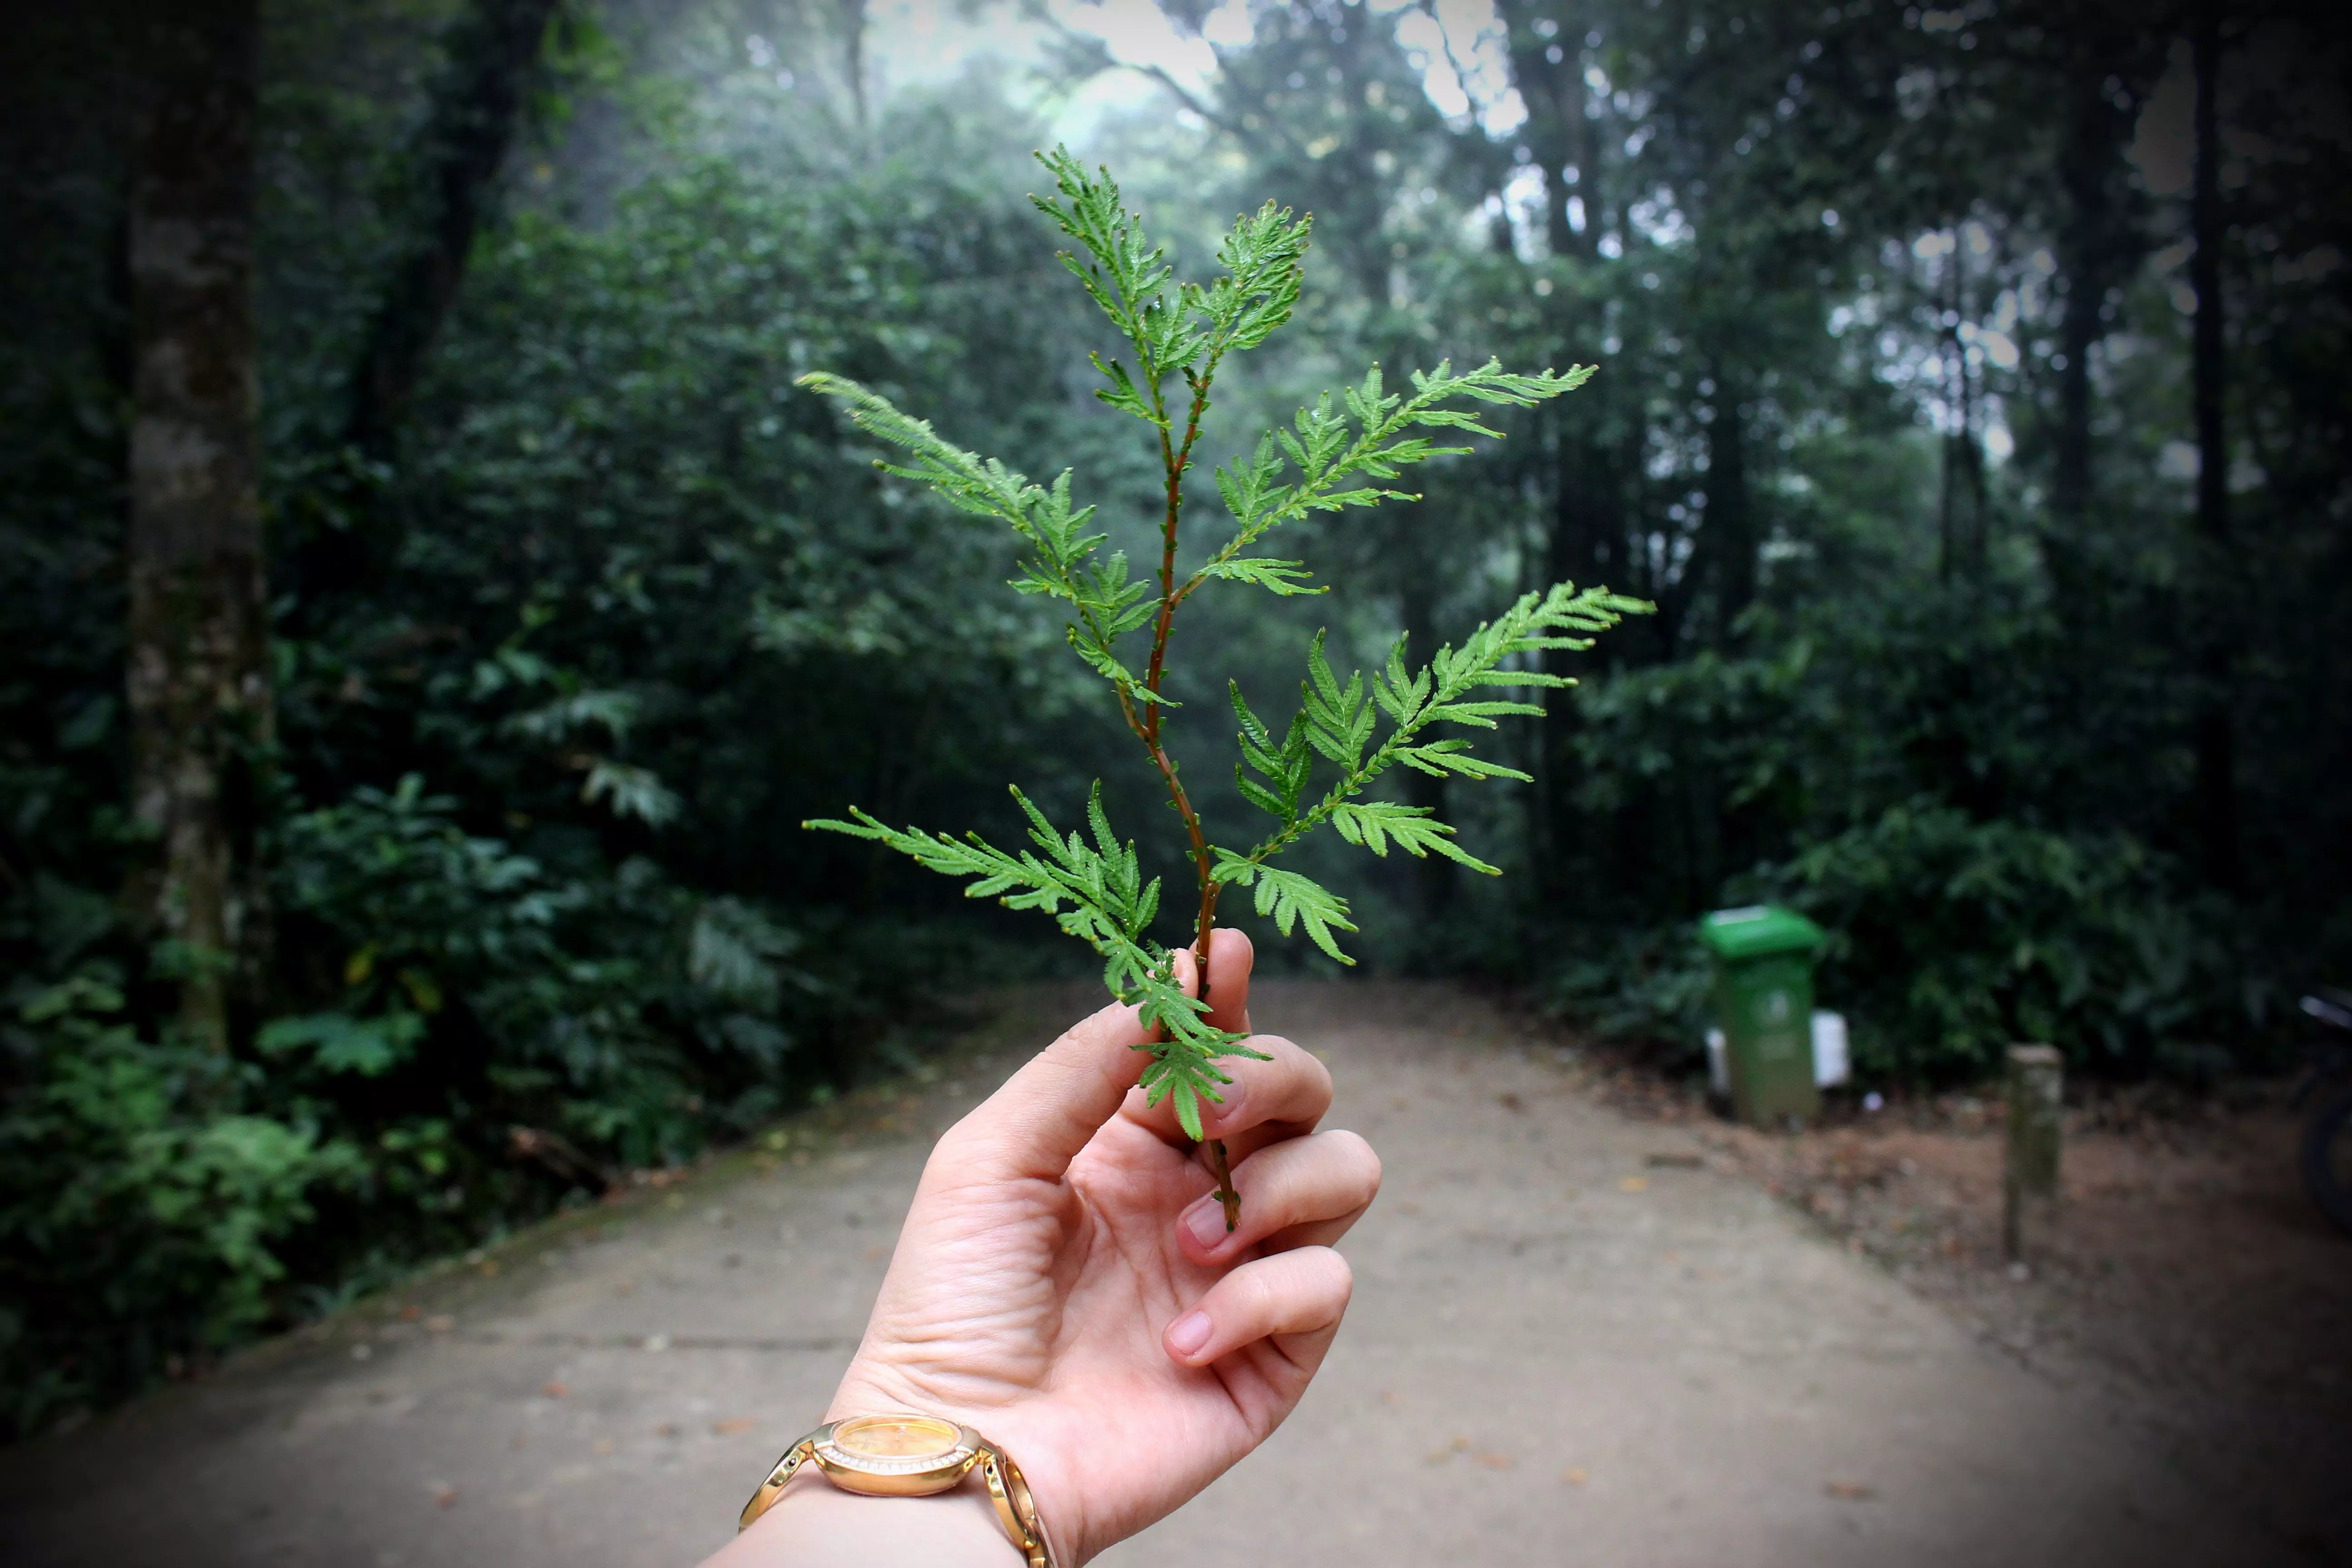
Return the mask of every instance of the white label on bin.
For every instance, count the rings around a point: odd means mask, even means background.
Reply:
[[[1816,1086],[1828,1087],[1847,1082],[1852,1073],[1846,1021],[1842,1015],[1826,1011],[1814,1011],[1811,1020],[1811,1042]]]

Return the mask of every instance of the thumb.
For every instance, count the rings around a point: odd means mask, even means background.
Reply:
[[[1245,933],[1234,928],[1213,928],[1211,934],[1206,996],[1210,1005],[1208,1023],[1233,1034],[1247,1035],[1253,1032],[1249,1011],[1249,995],[1255,948]],[[1189,949],[1179,955],[1178,979],[1190,992],[1192,954]]]

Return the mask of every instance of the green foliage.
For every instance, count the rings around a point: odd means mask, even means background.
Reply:
[[[1544,714],[1537,703],[1475,699],[1481,688],[1568,688],[1573,679],[1528,666],[1523,656],[1553,649],[1580,650],[1591,646],[1591,636],[1648,606],[1601,589],[1578,589],[1563,583],[1540,595],[1527,594],[1496,621],[1478,626],[1459,650],[1442,647],[1429,666],[1409,673],[1403,638],[1394,644],[1367,698],[1361,672],[1351,672],[1343,688],[1324,657],[1320,635],[1309,653],[1309,679],[1301,685],[1302,708],[1288,730],[1341,769],[1321,801],[1301,812],[1298,802],[1307,770],[1280,761],[1283,797],[1236,775],[1245,797],[1281,818],[1281,827],[1245,856],[1229,856],[1224,865],[1253,867],[1329,820],[1338,820],[1343,837],[1384,856],[1388,837],[1417,857],[1432,851],[1486,870],[1448,841],[1453,829],[1441,822],[1402,826],[1428,815],[1412,807],[1353,805],[1350,799],[1397,763],[1433,777],[1530,779],[1521,771],[1470,753],[1470,742],[1454,736],[1425,741],[1421,732],[1439,721],[1493,731],[1499,716]],[[1267,761],[1270,735],[1239,700],[1244,747]],[[1366,755],[1376,724],[1374,706],[1392,722],[1390,734]],[[1239,880],[1245,873],[1219,870],[1220,880]]]
[[[566,875],[500,841],[463,832],[453,797],[427,795],[414,774],[389,794],[362,788],[345,804],[297,816],[288,826],[281,899],[289,931],[323,959],[317,994],[333,1008],[275,1020],[257,1034],[256,1050],[276,1064],[280,1087],[299,1086],[340,1108],[373,1134],[448,1117],[456,1108],[428,1092],[386,1121],[375,1113],[408,1097],[371,1081],[405,1071],[412,1094],[453,1065],[421,1060],[419,1050],[468,1048],[481,1058],[467,1078],[498,1120],[551,1129],[630,1165],[666,1164],[696,1152],[711,1123],[742,1129],[775,1108],[774,1075],[795,1043],[794,1013],[823,1012],[824,988],[791,960],[801,938],[732,899],[696,897],[645,859],[625,861],[607,874]]]
[[[287,1275],[281,1243],[313,1216],[312,1199],[320,1189],[353,1186],[367,1164],[357,1145],[325,1133],[316,1120],[255,1113],[258,1074],[190,1047],[142,1039],[124,1019],[124,994],[100,965],[45,987],[19,979],[8,991],[0,1040],[38,1087],[0,1108],[0,1385],[8,1391],[0,1426],[18,1432],[37,1429],[57,1412],[115,1395],[163,1371],[167,1359],[222,1350],[272,1315],[271,1289]]]
[[[1429,10],[1260,4],[1182,105],[1146,87],[1037,180],[1038,128],[983,78],[859,98],[830,10],[680,7],[559,27],[537,105],[394,447],[364,458],[344,447],[353,363],[394,261],[416,247],[421,126],[463,5],[290,0],[265,15],[257,302],[278,707],[276,795],[257,805],[278,939],[222,1062],[178,1050],[169,952],[121,918],[154,851],[130,819],[122,669],[128,325],[121,248],[140,53],[113,7],[48,7],[4,61],[13,179],[0,198],[0,1123],[7,1133],[0,1366],[19,1430],[394,1278],[408,1262],[574,1200],[598,1170],[678,1160],[902,1052],[908,997],[1035,963],[1021,915],[956,899],[921,857],[971,856],[961,877],[1076,924],[1173,1031],[1198,1014],[1166,986],[1167,889],[1184,884],[1303,940],[1263,958],[1540,979],[1589,1019],[1696,1050],[1706,1000],[1688,921],[1716,904],[1784,897],[1837,931],[1822,979],[1868,1073],[1965,1078],[2012,1031],[2125,1073],[2284,1047],[2264,999],[2352,961],[2352,700],[2346,416],[2339,38],[2263,3],[2232,23],[2265,90],[2226,94],[2229,529],[2195,527],[2185,203],[2130,153],[2186,97],[2169,17],[2059,8],[2030,26],[1928,27],[1906,8],[1507,0],[1465,91],[1526,118],[1442,115],[1398,26]],[[1607,582],[1659,607],[1594,647],[1522,647],[1489,673],[1582,674],[1578,690],[1441,689],[1456,660],[1559,577]],[[2223,879],[2198,855],[2197,717],[2219,687],[2234,719],[2242,868]],[[1130,765],[1139,724],[1172,763],[1202,837],[1111,833],[1150,803]],[[856,800],[850,824],[967,823],[982,841],[905,833],[906,858],[795,826]],[[1198,1034],[1151,1069],[1181,1109],[1218,1088],[1217,1045]],[[1605,365],[1583,391],[1500,371],[1507,363]],[[516,1154],[518,1126],[572,1150],[570,1167]],[[2213,628],[2237,639],[2223,674],[2199,661]],[[1174,613],[1182,642],[1157,669],[1146,648]]]
[[[410,1054],[425,1029],[420,1015],[404,1010],[377,1017],[355,1017],[344,1013],[334,1012],[274,1019],[256,1035],[255,1049],[266,1058],[280,1058],[292,1051],[307,1049],[313,1053],[312,1065],[323,1074],[353,1073],[364,1078],[380,1076]],[[437,1010],[438,994],[428,993]]]
[[[1299,927],[1328,958],[1350,964],[1334,932],[1355,931],[1346,900],[1303,872],[1268,863],[1328,821],[1349,841],[1384,857],[1391,842],[1418,858],[1433,852],[1488,873],[1424,807],[1356,800],[1395,763],[1435,776],[1528,778],[1526,773],[1472,754],[1466,739],[1423,737],[1439,722],[1493,730],[1499,716],[1543,714],[1538,704],[1477,699],[1478,689],[1567,687],[1569,679],[1531,667],[1528,656],[1590,647],[1589,636],[1648,605],[1601,590],[1565,584],[1523,596],[1501,617],[1411,671],[1401,638],[1368,689],[1360,671],[1339,682],[1316,637],[1301,705],[1279,745],[1229,682],[1244,760],[1265,782],[1234,769],[1242,798],[1277,818],[1277,828],[1247,851],[1210,844],[1160,737],[1165,662],[1176,610],[1212,578],[1259,586],[1282,598],[1303,593],[1304,563],[1244,554],[1271,530],[1314,514],[1420,498],[1360,481],[1395,479],[1404,468],[1471,452],[1415,433],[1433,428],[1496,437],[1464,403],[1526,409],[1583,384],[1591,368],[1516,375],[1493,360],[1462,375],[1446,364],[1412,374],[1412,394],[1389,393],[1376,365],[1335,405],[1328,394],[1255,441],[1251,459],[1216,471],[1233,534],[1186,576],[1176,571],[1185,473],[1224,356],[1260,346],[1290,315],[1299,295],[1309,224],[1270,202],[1238,219],[1215,250],[1223,273],[1207,285],[1171,282],[1173,270],[1104,169],[1095,175],[1060,148],[1038,157],[1055,180],[1057,197],[1032,198],[1081,249],[1061,258],[1135,354],[1139,372],[1094,354],[1101,402],[1155,428],[1162,455],[1167,502],[1158,582],[1132,576],[1125,552],[1100,552],[1108,533],[1087,531],[1096,509],[1074,504],[1071,469],[1043,487],[1000,461],[958,448],[877,394],[842,376],[812,373],[801,384],[840,399],[858,429],[912,456],[883,471],[927,487],[961,511],[1002,521],[1035,552],[1012,586],[1066,603],[1068,645],[1113,689],[1129,726],[1146,749],[1191,837],[1201,908],[1193,942],[1203,964],[1219,891],[1244,887],[1286,937]],[[1094,841],[1061,833],[1016,787],[1038,854],[1008,854],[982,839],[894,829],[864,811],[806,825],[880,842],[939,873],[972,879],[965,893],[1049,912],[1106,958],[1105,985],[1158,1035],[1143,1080],[1152,1105],[1172,1095],[1181,1126],[1201,1137],[1200,1103],[1229,1079],[1215,1061],[1255,1053],[1207,1020],[1210,1005],[1180,990],[1170,949],[1149,937],[1160,882],[1141,883],[1135,847],[1114,838],[1096,784],[1087,809]],[[1119,655],[1121,639],[1152,628],[1143,675]],[[1311,805],[1312,750],[1339,772]],[[1180,377],[1191,399],[1181,416],[1167,399],[1170,379]],[[1392,728],[1374,747],[1379,711]]]
[[[1859,1071],[1917,1083],[1964,1080],[1995,1070],[2005,1045],[2025,1039],[2058,1044],[2079,1068],[2133,1073],[2187,1060],[2245,1032],[2261,1005],[2230,910],[2134,830],[2126,804],[2096,798],[2108,784],[2092,735],[2046,739],[2038,717],[2063,698],[2049,685],[2051,626],[2037,606],[1973,591],[1806,616],[1770,657],[1727,659],[1712,655],[1599,681],[1580,692],[1581,804],[1597,816],[1636,824],[1663,804],[1718,803],[1717,834],[1660,838],[1660,874],[1685,877],[1693,901],[1731,904],[1777,900],[1806,912],[1833,932],[1821,969],[1820,995],[1852,1016]],[[1695,1055],[1708,1009],[1708,964],[1685,922],[1635,921],[1553,977],[1554,1002],[1608,1033],[1666,1040]],[[2133,718],[2116,704],[2102,716],[2112,726]]]
[[[674,148],[589,224],[533,209],[485,234],[422,392],[410,445],[380,468],[312,444],[342,416],[331,357],[367,302],[370,170],[399,154],[376,130],[324,135],[300,94],[272,132],[263,266],[282,793],[264,812],[278,963],[242,1009],[233,1060],[206,1061],[173,1043],[170,989],[117,896],[148,852],[123,816],[119,393],[73,356],[4,356],[0,567],[0,970],[27,996],[98,973],[121,997],[117,1013],[8,1018],[0,1063],[0,1211],[14,1216],[0,1280],[2,1434],[26,1431],[387,1282],[418,1261],[582,1198],[607,1174],[679,1163],[905,1053],[925,1016],[914,998],[992,941],[820,853],[789,826],[856,781],[895,806],[946,809],[1031,734],[1052,729],[1083,755],[1059,681],[1033,657],[1048,632],[961,592],[1010,557],[921,509],[890,508],[820,403],[788,384],[813,354],[877,379],[955,385],[958,413],[1016,446],[1059,417],[1022,396],[1036,374],[1022,342],[991,336],[1003,302],[1060,273],[987,144],[1002,119],[923,113],[888,136],[926,152],[844,171]],[[933,705],[1009,714],[1002,732],[914,741]],[[953,643],[952,668],[917,669],[909,649]]]
[[[2185,893],[2179,872],[2125,835],[2060,834],[2010,822],[1974,822],[1955,807],[1928,800],[1895,805],[1871,822],[1802,850],[1770,876],[1769,889],[1839,932],[1824,959],[1824,982],[1869,1024],[1856,1045],[1862,1068],[1913,1080],[1947,1080],[1988,1072],[2008,1043],[2029,1040],[2058,1045],[2075,1068],[2103,1072],[2166,1065],[2189,1047],[2225,1037],[2242,999],[2234,994],[2235,941],[2226,904]]]

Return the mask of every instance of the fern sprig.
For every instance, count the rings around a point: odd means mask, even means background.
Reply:
[[[1080,248],[1058,256],[1137,353],[1140,375],[1131,376],[1120,361],[1088,356],[1110,384],[1095,395],[1102,401],[1169,433],[1173,423],[1161,389],[1167,375],[1181,374],[1204,406],[1207,388],[1225,353],[1255,348],[1290,318],[1299,293],[1312,219],[1293,220],[1289,210],[1266,202],[1256,214],[1241,216],[1221,244],[1216,258],[1225,272],[1205,288],[1191,283],[1171,284],[1164,247],[1150,240],[1139,215],[1126,211],[1120,191],[1106,168],[1090,173],[1063,148],[1038,156],[1055,181],[1055,195],[1030,197]]]
[[[1149,580],[1133,580],[1124,551],[1096,560],[1108,534],[1087,531],[1096,508],[1073,508],[1068,469],[1047,488],[1000,462],[958,447],[940,437],[929,423],[908,416],[878,394],[845,377],[812,372],[796,384],[843,401],[856,426],[912,455],[910,464],[877,463],[883,472],[926,486],[959,510],[1004,522],[1037,550],[1011,584],[1017,592],[1049,595],[1066,601],[1077,612],[1066,635],[1075,652],[1136,704],[1158,704],[1165,700],[1119,660],[1113,647],[1118,638],[1150,623],[1160,611]]]
[[[1085,941],[1105,958],[1104,984],[1118,1001],[1138,1006],[1140,1021],[1168,1037],[1143,1079],[1150,1105],[1173,1095],[1177,1117],[1191,1137],[1201,1137],[1200,1105],[1219,1100],[1215,1086],[1232,1081],[1214,1063],[1219,1057],[1267,1058],[1207,1021],[1209,1004],[1184,993],[1174,978],[1172,951],[1150,941],[1147,932],[1160,905],[1160,880],[1141,881],[1136,845],[1118,842],[1101,806],[1099,780],[1090,793],[1087,815],[1093,843],[1076,830],[1063,836],[1017,786],[1010,792],[1027,818],[1035,851],[1007,852],[971,832],[961,837],[914,828],[897,829],[853,805],[849,820],[814,819],[803,826],[877,841],[938,873],[971,879],[963,892],[970,898],[993,897],[1008,908],[1052,913],[1066,932]]]
[[[1432,372],[1412,372],[1411,396],[1386,392],[1380,366],[1371,366],[1362,383],[1340,395],[1346,414],[1334,413],[1329,393],[1295,415],[1292,429],[1266,432],[1247,461],[1220,466],[1214,478],[1236,527],[1233,535],[1193,575],[1181,591],[1187,595],[1212,577],[1250,582],[1279,593],[1301,593],[1294,574],[1266,574],[1265,566],[1297,567],[1297,562],[1266,562],[1242,554],[1268,531],[1308,515],[1421,497],[1381,486],[1339,487],[1358,479],[1394,479],[1403,468],[1438,458],[1468,454],[1472,447],[1439,445],[1410,431],[1417,427],[1452,429],[1500,438],[1470,410],[1446,405],[1458,400],[1526,407],[1581,385],[1594,372],[1592,365],[1528,375],[1507,372],[1493,358],[1474,371],[1457,375],[1446,361]],[[1286,470],[1295,470],[1297,478],[1284,483]]]
[[[1153,426],[1165,479],[1157,573],[1140,577],[1073,496],[1069,471],[1043,486],[1001,462],[958,447],[868,388],[828,374],[803,376],[801,384],[841,401],[854,425],[905,456],[878,464],[888,474],[929,488],[959,510],[1003,522],[1030,547],[1011,586],[1066,604],[1069,646],[1115,689],[1123,720],[1143,746],[1187,835],[1198,896],[1191,936],[1201,987],[1191,996],[1176,982],[1173,952],[1150,938],[1162,885],[1143,879],[1135,844],[1116,839],[1095,786],[1084,831],[1061,832],[1016,788],[1031,847],[1007,851],[979,837],[893,828],[864,811],[807,825],[879,842],[1013,908],[1043,910],[1103,957],[1107,989],[1139,1010],[1153,1058],[1140,1076],[1151,1104],[1171,1100],[1187,1134],[1202,1138],[1201,1107],[1232,1081],[1218,1061],[1261,1055],[1210,1021],[1207,958],[1220,893],[1244,887],[1285,936],[1299,930],[1333,961],[1349,964],[1338,933],[1355,931],[1346,900],[1274,858],[1327,823],[1371,853],[1437,854],[1487,875],[1497,871],[1454,843],[1455,830],[1425,808],[1361,796],[1392,766],[1469,779],[1528,775],[1473,752],[1467,739],[1426,733],[1438,723],[1492,730],[1502,717],[1541,713],[1534,702],[1482,696],[1481,688],[1565,687],[1569,679],[1535,664],[1647,606],[1598,588],[1531,594],[1416,671],[1407,669],[1401,638],[1379,672],[1338,674],[1317,634],[1297,710],[1278,737],[1229,682],[1242,753],[1234,782],[1244,801],[1276,818],[1276,828],[1249,852],[1212,844],[1162,738],[1163,684],[1177,609],[1209,580],[1238,582],[1286,596],[1317,593],[1304,562],[1249,553],[1269,531],[1312,515],[1419,498],[1391,486],[1408,468],[1470,451],[1455,437],[1496,437],[1477,406],[1528,407],[1582,384],[1591,367],[1521,375],[1493,361],[1458,374],[1448,361],[1391,392],[1376,364],[1359,384],[1318,399],[1215,476],[1234,529],[1188,576],[1175,571],[1188,475],[1223,362],[1260,345],[1296,311],[1312,221],[1270,203],[1238,217],[1216,251],[1222,274],[1204,286],[1180,280],[1112,179],[1059,150],[1039,155],[1055,187],[1034,202],[1076,246],[1060,258],[1129,345],[1133,363],[1094,355],[1101,402]],[[1209,1143],[1230,1230],[1239,1213],[1222,1144]],[[1121,643],[1149,631],[1149,653],[1139,672],[1122,657]],[[1310,795],[1318,758],[1339,774],[1318,797]],[[1181,377],[1185,402],[1168,401],[1173,377]]]
[[[1227,869],[1264,864],[1329,820],[1348,840],[1384,856],[1390,839],[1416,856],[1433,852],[1486,874],[1500,874],[1452,842],[1453,829],[1420,808],[1355,801],[1383,772],[1399,763],[1438,776],[1530,778],[1525,772],[1471,754],[1470,742],[1461,738],[1423,739],[1423,732],[1440,721],[1491,730],[1504,715],[1541,716],[1542,707],[1524,701],[1476,700],[1472,694],[1484,687],[1561,688],[1575,684],[1570,678],[1507,660],[1546,651],[1589,649],[1593,635],[1652,606],[1602,588],[1581,589],[1564,582],[1541,594],[1526,594],[1505,614],[1479,626],[1458,650],[1447,645],[1420,671],[1408,671],[1403,637],[1393,644],[1384,669],[1370,682],[1370,696],[1392,723],[1389,735],[1367,756],[1362,753],[1372,723],[1360,671],[1341,685],[1325,660],[1319,633],[1310,654],[1310,679],[1302,684],[1302,713],[1318,751],[1342,766],[1341,774],[1310,809],[1287,815],[1281,828],[1244,855],[1220,860],[1220,879],[1239,882]]]

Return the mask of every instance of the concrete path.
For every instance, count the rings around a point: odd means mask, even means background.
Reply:
[[[1649,1565],[2221,1565],[2305,1562],[2084,1403],[2005,1360],[1748,1184],[1699,1165],[1688,1133],[1624,1121],[1577,1092],[1562,1067],[1480,1005],[1438,987],[1265,985],[1256,1021],[1325,1055],[1340,1088],[1332,1122],[1364,1131],[1387,1163],[1384,1195],[1346,1246],[1359,1279],[1348,1326],[1307,1404],[1265,1449],[1168,1521],[1102,1559],[1114,1568],[1265,1563],[1358,1568],[1465,1563]],[[624,1208],[571,1219],[65,1438],[0,1456],[0,1560],[21,1567],[415,1564],[560,1568],[683,1568],[729,1536],[735,1510],[778,1449],[816,1418],[856,1338],[930,1136],[1000,1079],[1042,1026],[1025,1011],[912,1095],[866,1099],[770,1153],[741,1157]],[[1049,998],[1057,1013],[1090,1005],[1076,991]]]

